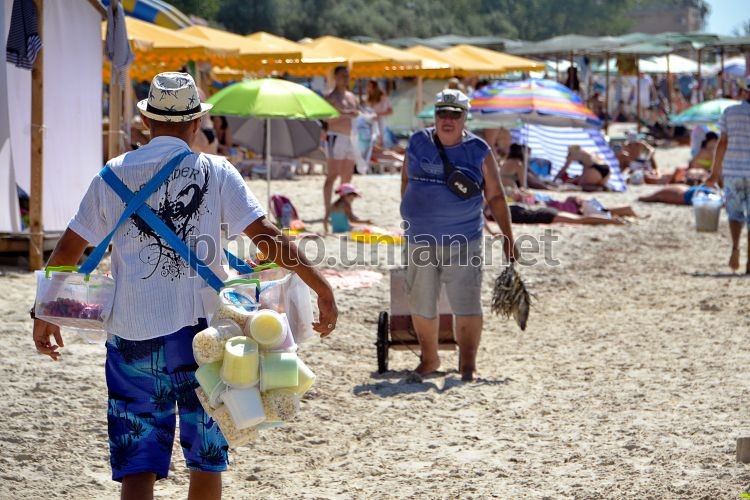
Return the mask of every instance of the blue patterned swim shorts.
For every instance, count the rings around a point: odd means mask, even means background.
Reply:
[[[734,177],[724,176],[724,183],[727,213],[729,221],[745,223],[750,227],[750,178],[742,177]]]
[[[167,478],[175,434],[177,409],[179,413],[180,440],[187,467],[192,470],[219,472],[226,470],[228,461],[228,445],[218,426],[205,412],[194,392],[198,385],[194,375],[197,365],[192,353],[192,340],[195,334],[207,327],[204,319],[198,325],[186,327],[169,335],[144,341],[129,341],[113,335],[107,342],[106,377],[109,397],[108,412],[108,427],[112,476],[114,481],[121,481],[124,476],[145,472],[154,472],[158,479]]]

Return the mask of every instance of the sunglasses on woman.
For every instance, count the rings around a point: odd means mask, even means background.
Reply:
[[[437,110],[435,113],[436,117],[442,119],[448,119],[457,120],[461,118],[463,114],[463,111],[447,110]]]

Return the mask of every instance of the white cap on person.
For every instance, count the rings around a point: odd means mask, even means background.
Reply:
[[[464,93],[456,89],[444,89],[436,95],[435,104],[435,111],[442,110],[448,110],[468,112],[470,108],[470,100]]]

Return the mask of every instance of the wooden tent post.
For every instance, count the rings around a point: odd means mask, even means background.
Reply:
[[[636,78],[635,82],[636,88],[636,109],[637,133],[640,133],[641,129],[641,111],[640,88],[640,76],[639,61],[639,57],[637,54],[635,59],[636,71]]]
[[[29,270],[40,270],[44,264],[43,200],[43,156],[44,134],[44,102],[43,98],[44,82],[44,47],[42,47],[35,59],[32,70],[31,95],[31,160],[29,214],[30,227]],[[38,31],[44,44],[46,42],[44,35],[44,0],[33,0],[37,13]]]
[[[726,95],[724,81],[725,83],[724,66],[725,62],[724,57],[724,49],[722,46],[720,49],[720,59],[721,69],[719,79],[719,83],[721,91],[721,97],[726,99]]]
[[[120,155],[121,133],[122,125],[121,121],[122,117],[122,88],[120,83],[119,72],[115,69],[114,65],[110,65],[110,72],[109,105],[109,116],[108,153],[108,158],[113,158]],[[120,4],[119,0],[112,0],[109,7],[115,16]]]
[[[697,98],[697,102],[699,103],[703,102],[702,93],[702,88],[701,65],[702,53],[701,49],[697,49],[697,65],[698,65],[697,69],[698,73],[697,77],[698,81],[697,86],[698,93]]]
[[[423,79],[422,75],[417,77],[416,98],[416,104],[415,109],[417,115],[422,111],[423,105]],[[383,133],[383,131],[380,132]]]
[[[667,82],[667,94],[668,92],[667,100],[669,109],[669,113],[674,113],[672,101],[672,77],[670,67],[670,53],[666,53],[667,76],[666,74]]]
[[[610,77],[609,60],[610,62],[609,53],[605,53],[605,117],[605,133],[609,132],[608,131],[609,121],[610,116],[609,105]]]

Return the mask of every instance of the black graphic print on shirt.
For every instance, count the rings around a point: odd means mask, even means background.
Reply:
[[[190,238],[198,236],[198,225],[201,214],[210,213],[206,207],[205,198],[209,188],[210,177],[208,167],[202,163],[200,168],[176,169],[174,174],[165,182],[165,189],[155,213],[180,239],[187,243]],[[127,233],[147,244],[139,252],[140,260],[151,268],[151,272],[141,279],[147,279],[159,272],[161,276],[175,280],[185,275],[188,265],[173,248],[144,221],[135,213],[131,218],[132,227]],[[186,177],[189,182],[180,190],[175,195],[169,185],[174,182],[184,181]]]

